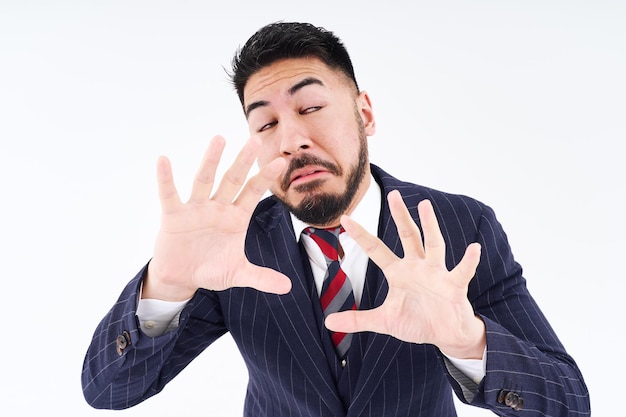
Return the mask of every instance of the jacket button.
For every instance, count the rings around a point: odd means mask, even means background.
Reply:
[[[122,356],[124,351],[125,350],[127,346],[131,344],[131,340],[130,335],[127,331],[123,331],[116,339],[116,348],[118,355]]]
[[[523,398],[518,394],[512,391],[500,390],[497,397],[497,402],[505,405],[517,411],[521,410],[523,408],[524,402]]]
[[[500,390],[497,397],[497,402],[500,404],[504,404],[504,400],[506,396],[508,393],[508,391],[504,390]]]
[[[516,393],[512,392],[508,392],[505,397],[504,400],[504,404],[517,411],[521,410],[523,406],[523,399]]]

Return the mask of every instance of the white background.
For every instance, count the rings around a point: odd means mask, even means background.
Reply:
[[[0,1],[0,258],[2,330],[0,372],[0,413],[8,417],[47,414],[140,416],[179,415],[181,411],[200,415],[241,416],[247,371],[230,337],[223,337],[156,397],[126,412],[93,411],[83,400],[80,385],[81,364],[94,328],[126,284],[150,257],[159,215],[154,169],[158,154],[170,156],[181,192],[186,197],[197,164],[211,136],[220,133],[228,139],[226,160],[230,161],[247,136],[247,126],[226,74],[234,50],[262,25],[277,20],[305,20],[337,32],[352,53],[359,85],[370,93],[377,118],[378,133],[370,139],[372,160],[400,178],[457,193],[470,194],[493,207],[504,225],[517,258],[524,267],[529,286],[564,343],[580,365],[590,389],[594,416],[612,416],[622,403],[624,309],[624,170],[622,144],[626,138],[626,18],[624,2],[618,0],[418,1],[303,2],[283,1]],[[458,405],[460,416],[491,415],[485,411]]]

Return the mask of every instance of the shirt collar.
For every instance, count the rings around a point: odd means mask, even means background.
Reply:
[[[350,217],[362,226],[371,234],[377,236],[378,225],[378,221],[381,205],[381,190],[378,184],[372,176],[368,189],[362,199],[355,208]],[[303,222],[290,212],[290,215],[296,240],[299,241],[302,231],[310,224]]]

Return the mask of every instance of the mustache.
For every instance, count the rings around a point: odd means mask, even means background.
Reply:
[[[336,175],[341,175],[341,169],[336,165],[328,161],[323,160],[315,156],[308,154],[304,154],[299,157],[291,160],[284,175],[281,184],[282,191],[287,191],[291,181],[291,177],[294,171],[305,167],[309,165],[314,165],[322,167],[326,169],[330,172]]]

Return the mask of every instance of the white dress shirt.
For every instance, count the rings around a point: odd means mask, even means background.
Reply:
[[[176,302],[140,298],[137,309],[137,315],[143,332],[150,337],[156,337],[178,326],[178,316],[188,301]],[[340,236],[340,243],[344,252],[344,256],[341,260],[341,267],[349,278],[353,288],[356,303],[359,305],[363,293],[366,271],[369,259],[367,255],[345,231]],[[364,196],[350,216],[371,234],[377,235],[378,221],[382,200],[381,189],[372,177],[370,185]],[[317,244],[307,235],[303,235],[302,231],[309,225],[301,221],[291,214],[291,218],[296,240],[301,239],[309,257],[318,295],[321,291],[322,284],[327,266],[325,258]],[[481,360],[459,359],[445,355],[451,363],[477,384],[481,381],[486,372],[486,350]]]

